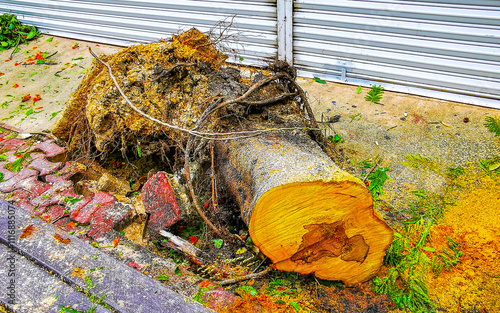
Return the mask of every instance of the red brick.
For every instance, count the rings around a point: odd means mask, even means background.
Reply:
[[[67,232],[73,231],[76,232],[81,232],[85,229],[83,229],[77,226],[77,223],[74,222],[69,219],[62,219],[53,224],[59,227],[63,230]]]
[[[21,200],[15,203],[15,205],[36,216],[38,215],[36,210],[36,206],[32,204],[30,200],[28,199],[21,199]],[[41,212],[40,213],[41,215]]]
[[[180,211],[165,173],[159,172],[150,178],[143,187],[141,196],[146,212],[150,213],[148,228],[151,237],[155,236],[164,228],[172,225],[180,220]]]
[[[71,213],[71,218],[81,224],[88,224],[91,220],[95,212],[100,209],[105,210],[109,209],[114,205],[115,201],[115,197],[107,193],[101,192],[96,194],[95,194],[94,198],[85,206]]]
[[[33,198],[38,196],[46,191],[51,188],[51,185],[49,184],[44,183],[38,180],[36,176],[31,176],[17,183],[14,187],[14,189],[23,189],[28,191],[31,193]]]
[[[5,168],[5,164],[8,162],[0,162],[0,171],[2,174],[3,179],[4,181],[8,180],[13,177],[17,175],[19,173],[15,172],[12,172],[6,169]]]
[[[212,309],[220,308],[224,308],[232,306],[236,300],[236,296],[232,293],[223,289],[222,287],[217,287],[219,288],[209,290],[205,292],[201,295],[202,301],[207,304],[208,307]]]
[[[45,207],[62,203],[65,196],[77,196],[72,190],[72,182],[63,181],[64,182],[52,184],[51,188],[47,190],[43,193],[33,199],[32,202],[34,204],[38,204],[42,207]]]
[[[67,203],[67,205],[66,205],[71,214],[78,211],[87,205],[92,199],[93,198],[87,197],[83,197],[81,201],[78,201],[73,204]]]
[[[113,229],[105,225],[99,225],[102,227],[96,227],[89,230],[86,234],[87,237],[92,239],[95,240],[111,231]]]
[[[59,146],[52,141],[54,140],[46,140],[32,147],[32,150],[39,150],[43,151],[46,155],[46,157],[52,157],[56,156],[65,152],[67,150],[64,148]]]
[[[37,212],[34,210],[35,206],[30,201],[30,200],[32,196],[28,191],[20,189],[18,189],[9,194],[8,199],[8,201],[16,205],[33,214]]]
[[[31,162],[27,167],[32,168],[39,171],[40,175],[44,176],[52,173],[58,170],[62,165],[63,164],[59,162],[55,163],[48,161],[44,158],[39,157]]]
[[[22,145],[25,142],[21,139],[15,138],[10,138],[12,139],[7,139],[1,142],[0,145],[0,146],[2,150],[5,149],[9,150],[14,149]]]
[[[38,171],[26,168],[22,168],[19,173],[8,180],[4,181],[0,183],[0,191],[5,193],[10,192],[16,189],[15,186],[17,183],[29,177],[38,175]]]
[[[48,175],[46,176],[45,177],[45,181],[52,184],[53,187],[59,189],[64,189],[69,188],[73,186],[73,184],[72,182],[65,179],[62,176]]]
[[[70,162],[66,162],[64,167],[55,174],[47,175],[46,177],[46,181],[49,182],[54,182],[62,180],[66,180],[78,173],[85,172],[87,168],[83,165],[79,163],[72,161]]]
[[[66,215],[69,216],[69,213],[64,212],[67,210],[66,207],[59,205],[55,205],[48,207],[45,213],[39,217],[49,223],[51,223],[62,217]]]

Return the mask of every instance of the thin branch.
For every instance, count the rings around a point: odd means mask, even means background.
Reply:
[[[21,34],[18,33],[18,40],[9,58],[10,59],[12,60],[12,58],[15,53],[15,51],[18,46],[20,42]]]
[[[191,147],[193,140],[192,136],[188,140],[184,154],[184,164],[185,174],[188,185],[189,190],[195,207],[197,211],[200,216],[204,221],[217,235],[222,236],[219,230],[210,222],[201,209],[199,205],[198,197],[196,195],[194,191],[194,187],[191,180],[190,176],[189,163],[189,158]]]
[[[212,202],[212,207],[215,212],[219,212],[216,181],[215,175],[214,148],[214,144],[212,140],[210,143],[211,164],[211,171],[210,175],[211,179]]]
[[[209,40],[207,43],[196,46],[194,49],[198,49],[202,47],[210,45],[214,45],[218,43],[229,28],[232,27],[234,19],[236,16],[236,14],[234,14],[231,18],[231,22],[226,24],[223,30],[220,31],[219,36],[218,38],[213,40]],[[224,23],[219,24],[222,26]],[[225,22],[224,20],[223,22]]]
[[[215,281],[213,282],[221,286],[225,285],[234,284],[245,280],[256,279],[261,277],[265,275],[271,271],[272,269],[273,268],[269,267],[268,268],[258,273],[252,273],[245,276],[239,277],[233,279],[229,279],[221,281]]]

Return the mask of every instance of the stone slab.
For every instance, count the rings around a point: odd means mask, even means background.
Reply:
[[[39,219],[32,219],[27,212],[0,199],[0,243],[4,244],[34,260],[41,266],[59,276],[64,278],[68,284],[78,286],[99,298],[106,295],[105,303],[117,312],[143,313],[154,312],[191,313],[214,312],[195,302],[190,302],[161,283],[124,264],[119,262],[100,250],[71,235],[56,229],[53,225],[45,223]],[[75,271],[84,272],[92,281],[95,288],[88,290],[86,281],[79,275],[75,275]],[[19,235],[30,225],[38,229],[26,238],[19,238]],[[9,224],[11,220],[16,234],[9,243]]]
[[[42,268],[38,267],[29,260],[13,251],[3,244],[0,244],[0,276],[4,286],[0,292],[0,302],[13,311],[23,313],[56,313],[60,312],[60,305],[65,307],[69,305],[72,309],[86,312],[94,305],[84,294],[67,284],[58,277],[50,274]],[[111,312],[99,305],[95,305],[97,313]]]

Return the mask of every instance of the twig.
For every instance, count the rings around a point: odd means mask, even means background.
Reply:
[[[51,54],[44,58],[47,59],[48,59],[58,53],[58,51],[55,52]]]
[[[200,216],[204,221],[217,235],[222,236],[219,230],[210,222],[201,209],[199,205],[198,197],[196,195],[194,191],[194,187],[191,180],[190,176],[189,163],[189,157],[193,138],[190,138],[186,144],[186,148],[184,154],[184,164],[185,174],[187,182],[194,205],[197,211]]]
[[[215,177],[214,152],[214,145],[212,140],[210,143],[211,163],[211,175],[210,173],[211,179],[212,199],[212,205],[215,212],[219,212],[218,202],[216,181]]]
[[[14,56],[15,51],[18,46],[20,42],[21,34],[18,33],[18,40],[15,47],[14,48],[9,58],[10,59],[12,60],[13,54]]]
[[[266,256],[252,272],[253,273],[255,273],[262,265],[267,259],[267,258]]]
[[[380,162],[376,162],[374,166],[372,166],[372,167],[369,171],[365,176],[362,181],[365,182],[366,182],[367,179],[370,174],[378,167],[379,163]]]
[[[164,230],[160,230],[160,235],[166,238],[168,238],[169,242],[171,243],[179,250],[194,257],[199,257],[202,253],[202,251],[198,248],[189,242],[169,232]]]
[[[233,279],[229,279],[221,281],[217,281],[213,282],[221,286],[226,285],[237,283],[241,281],[260,278],[265,275],[271,271],[272,269],[273,268],[269,267],[268,268],[258,273],[252,273],[245,276],[239,277]]]
[[[209,40],[209,42],[194,47],[194,49],[198,49],[205,46],[218,44],[216,43],[220,40],[221,40],[226,31],[233,25],[234,17],[235,19],[236,15],[235,13],[231,18],[231,22],[226,25],[223,30],[221,30],[218,38],[213,40]],[[224,21],[221,22],[225,22],[225,19]]]
[[[278,96],[260,101],[241,101],[237,102],[240,103],[248,105],[258,106],[270,104],[280,101],[289,97],[295,96],[298,94],[296,93],[285,93]]]

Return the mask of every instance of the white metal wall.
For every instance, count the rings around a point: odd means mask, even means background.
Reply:
[[[322,77],[327,79],[363,85],[380,82],[389,89],[500,108],[500,1],[484,0],[358,0],[296,0],[294,10],[293,47],[294,59],[300,75]]]
[[[500,108],[500,0],[294,0],[119,0],[0,0],[0,13],[11,12],[24,22],[38,26],[40,30],[56,35],[119,45],[125,45],[154,41],[194,26],[205,33],[217,22],[235,16],[233,32],[238,35],[239,43],[232,43],[229,47],[239,51],[230,60],[246,64],[261,65],[277,57],[293,62],[302,77],[318,76],[324,79],[362,85],[381,84],[387,89],[492,107]]]
[[[205,33],[218,22],[223,20],[230,21],[234,15],[232,33],[237,35],[238,41],[230,44],[230,48],[239,51],[233,57],[233,61],[240,62],[240,56],[245,64],[262,64],[265,60],[275,58],[277,51],[276,0],[254,0],[250,1],[226,0],[124,0],[0,0],[0,13],[10,12],[17,15],[21,21],[37,26],[41,31],[55,35],[118,45],[128,45],[153,41],[163,38],[170,38],[171,34],[194,27]]]

